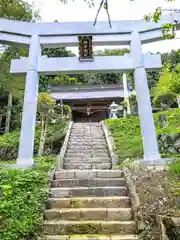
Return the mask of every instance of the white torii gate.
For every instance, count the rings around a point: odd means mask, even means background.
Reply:
[[[144,152],[144,162],[152,164],[161,159],[160,158],[156,136],[147,80],[146,71],[153,71],[161,68],[161,59],[160,55],[142,54],[141,44],[161,40],[162,36],[161,28],[163,24],[171,23],[174,20],[180,21],[180,12],[173,15],[164,15],[158,24],[141,20],[129,21],[116,21],[112,22],[112,28],[109,28],[108,22],[99,22],[94,27],[92,22],[56,23],[30,23],[0,19],[0,43],[24,45],[29,45],[29,57],[12,60],[11,65],[11,74],[26,74],[26,82],[21,130],[19,150],[17,164],[24,166],[32,166],[34,162],[33,159],[34,139],[36,120],[39,75],[54,75],[62,73],[70,73],[101,72],[122,72],[134,70],[134,78],[137,98]],[[78,35],[88,35],[93,36],[93,46],[112,45],[130,45],[130,53],[123,56],[110,56],[94,57],[93,62],[79,62],[77,57],[59,58],[48,58],[45,56],[41,56],[41,47],[45,47],[49,48],[65,46],[65,47],[78,46]],[[177,25],[178,30],[180,25]]]

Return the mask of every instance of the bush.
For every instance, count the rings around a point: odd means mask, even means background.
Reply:
[[[67,125],[67,121],[60,121],[55,124],[50,124],[48,128],[48,131],[45,143],[44,151],[44,155],[56,154],[59,152],[63,142],[65,134],[65,129]],[[4,160],[15,159],[17,158],[19,142],[20,134],[20,132],[21,131],[17,130],[10,133],[5,134],[0,136],[0,160]],[[36,129],[35,140],[35,147],[34,154],[36,155],[38,151],[39,144],[40,132],[39,126],[38,125]]]
[[[49,191],[47,183],[48,176],[48,172],[53,168],[55,161],[54,157],[48,156],[50,157],[40,157],[35,160],[37,164],[35,168],[31,169],[20,170],[14,169],[1,169],[0,172],[0,239],[5,240],[24,240],[37,239],[37,234],[41,229],[41,225],[43,222],[43,212],[45,203],[49,196]]]
[[[110,119],[106,120],[106,123],[113,137],[117,155],[118,155],[119,159],[119,160],[127,158],[141,158],[143,154],[143,148],[142,144],[140,124],[139,117],[133,116],[125,119],[124,118],[116,119]],[[170,110],[163,112],[161,112],[154,114],[154,118],[156,127],[156,131],[158,135],[162,136],[163,135],[169,135],[169,137],[165,137],[168,139],[173,138],[179,137],[180,129],[180,109],[170,109]],[[165,128],[161,128],[159,122],[159,117],[162,113],[166,115],[167,122],[167,126]],[[161,153],[168,153],[168,149],[169,145],[168,146],[164,151],[164,147]],[[169,150],[171,150],[170,147]],[[169,142],[167,143],[170,144]]]

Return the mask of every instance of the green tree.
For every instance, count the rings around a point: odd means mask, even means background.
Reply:
[[[13,96],[15,98],[22,99],[24,94],[24,92],[25,80],[23,76],[14,76],[10,74],[10,62],[12,58],[18,58],[21,56],[27,56],[27,50],[26,48],[22,48],[20,49],[13,46],[14,47],[9,46],[6,50],[1,56],[0,62],[1,66],[0,73],[0,82],[1,86],[4,91],[4,92],[8,92],[8,98],[6,117],[6,121],[5,132],[9,132],[10,128],[11,113],[13,100]]]
[[[39,18],[38,12],[34,11],[33,6],[34,5],[29,4],[25,1],[21,0],[0,0],[0,17],[3,18],[14,20],[29,21],[31,21]]]
[[[77,80],[78,81],[75,77],[67,75],[60,75],[56,76],[40,76],[39,83],[39,92],[46,92],[47,90],[48,84],[53,85],[57,85],[76,84]],[[46,48],[44,49],[42,54],[45,55],[47,55],[49,57],[57,57],[55,58],[64,57],[71,57],[75,56],[75,54],[69,50],[68,51],[65,47],[62,47],[58,48],[49,48],[51,49]]]
[[[155,86],[152,90],[153,102],[156,106],[160,106],[164,108],[170,108],[172,104],[176,102],[176,95],[173,91],[172,93],[172,84],[174,77],[174,73],[170,71],[170,66],[168,65],[166,66],[165,66],[162,72],[161,72],[159,81],[157,83],[156,88]]]
[[[108,72],[106,73],[100,73],[96,74],[92,73],[88,73],[84,75],[83,79],[81,79],[81,82],[84,84],[91,85],[96,84],[100,85],[101,84],[116,84],[120,82],[120,79],[122,79],[122,74],[118,73],[114,73]],[[96,56],[122,56],[126,53],[128,53],[130,52],[128,48],[124,48],[122,49],[105,49],[102,51],[97,51],[93,54]],[[131,81],[132,81],[132,73],[128,74],[128,80]]]
[[[49,84],[52,85],[62,85],[60,86],[65,85],[76,85],[78,82],[77,78],[68,76],[69,75],[60,75],[53,78],[50,78],[49,80]]]
[[[177,65],[174,72],[173,73],[172,81],[170,85],[170,88],[172,92],[178,94],[179,96],[180,92],[180,63],[178,64]]]
[[[46,138],[48,128],[48,124],[51,120],[52,121],[54,113],[54,108],[56,104],[56,101],[49,95],[51,94],[45,93],[40,93],[38,97],[38,112],[40,116],[41,128],[40,140],[39,145],[38,156],[40,156],[43,154],[44,146]]]
[[[25,48],[18,48],[14,46],[4,46],[4,51],[1,55],[0,58],[0,66],[1,64],[0,73],[0,84],[4,91],[9,93],[8,96],[8,100],[6,116],[6,123],[5,132],[9,132],[10,126],[11,115],[12,105],[12,98],[15,97],[22,97],[24,88],[24,78],[12,76],[9,72],[11,59],[13,58],[17,58],[21,56],[27,56],[27,49]],[[0,0],[0,17],[8,19],[17,20],[30,21],[34,21],[39,18],[38,13],[34,11],[33,6],[24,1],[20,0]]]

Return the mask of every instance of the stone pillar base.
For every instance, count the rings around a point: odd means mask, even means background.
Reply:
[[[32,158],[17,158],[16,163],[16,165],[23,166],[33,166],[34,164],[34,159]]]
[[[0,169],[2,165],[3,167],[8,168],[13,168],[21,170],[23,170],[27,168],[32,168],[36,165],[34,164],[0,164]]]
[[[144,166],[151,167],[156,167],[154,168],[158,167],[156,168],[161,167],[166,167],[168,164],[173,162],[174,160],[175,159],[167,158],[159,158],[161,159],[151,160],[147,160],[143,159],[136,161],[136,163]]]

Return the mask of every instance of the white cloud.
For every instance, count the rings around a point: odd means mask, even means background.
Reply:
[[[60,22],[64,22],[69,21],[67,22],[82,21],[93,21],[94,19],[101,0],[95,0],[95,8],[88,8],[87,4],[82,0],[75,0],[74,4],[73,1],[69,0],[69,4],[64,5],[58,0],[30,0],[27,2],[31,3],[34,2],[37,9],[39,9],[41,17],[42,17],[42,21],[49,22],[56,20]],[[177,0],[174,2],[167,3],[165,0],[136,0],[133,2],[129,0],[109,0],[109,9],[111,17],[111,20],[131,20],[142,19],[145,14],[152,12],[158,7],[160,6],[164,8],[175,8],[180,6],[180,0]],[[161,52],[166,52],[175,49],[179,48],[180,44],[180,34],[177,35],[179,39],[173,40],[166,40],[149,44],[143,45],[143,51],[145,52],[149,51],[154,52],[160,51]],[[103,8],[101,12],[100,12],[98,20],[107,20],[107,16],[106,12]],[[73,49],[73,51],[77,52],[77,49]],[[97,48],[102,50],[103,48]]]

